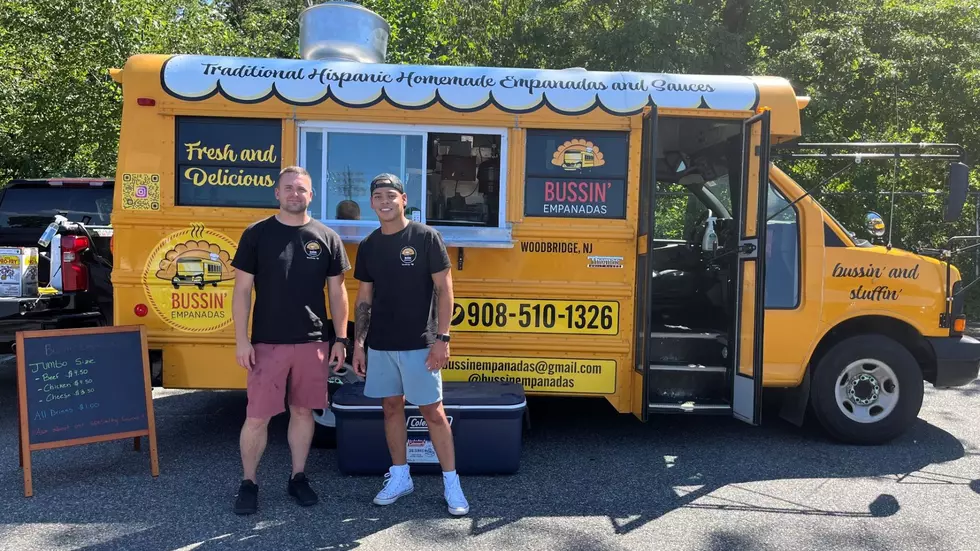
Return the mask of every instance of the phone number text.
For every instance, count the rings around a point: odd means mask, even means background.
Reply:
[[[516,299],[479,299],[457,298],[453,308],[452,331],[477,332],[548,333],[569,334],[616,335],[619,329],[619,303],[611,301],[531,301]]]

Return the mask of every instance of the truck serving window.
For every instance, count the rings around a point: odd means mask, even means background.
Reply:
[[[315,196],[310,207],[311,216],[321,220],[355,220],[377,222],[376,213],[371,209],[369,183],[375,175],[386,172],[399,176],[403,181],[408,199],[406,216],[420,221],[423,194],[423,135],[391,132],[331,131],[320,129],[304,129],[301,136],[300,164],[310,172]]]
[[[505,174],[506,129],[432,127],[311,122],[300,124],[299,163],[310,172],[314,188],[314,198],[310,214],[333,227],[342,227],[341,236],[366,236],[377,224],[377,216],[371,207],[369,184],[376,175],[387,172],[401,177],[408,197],[407,218],[438,227],[465,228],[497,228],[503,226]]]

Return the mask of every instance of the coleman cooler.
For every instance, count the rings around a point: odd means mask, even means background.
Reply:
[[[443,382],[443,405],[454,437],[456,469],[460,475],[481,474],[511,474],[518,470],[522,445],[523,427],[526,404],[523,386],[511,383],[459,382]],[[343,385],[331,399],[331,407],[336,419],[336,449],[339,470],[346,474],[384,474],[392,464],[384,433],[384,418],[381,400],[364,396],[364,382]],[[441,473],[441,468],[430,439],[427,425],[417,406],[406,401],[405,410],[407,437],[407,461],[413,473]]]

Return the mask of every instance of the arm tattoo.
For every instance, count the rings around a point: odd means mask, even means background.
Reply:
[[[355,334],[355,338],[356,342],[363,345],[365,341],[370,323],[371,309],[371,304],[367,302],[362,302],[356,305]]]

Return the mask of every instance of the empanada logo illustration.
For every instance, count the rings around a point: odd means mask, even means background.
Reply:
[[[148,258],[142,278],[145,293],[155,312],[165,323],[178,330],[192,332],[210,332],[224,329],[232,323],[231,313],[232,290],[235,271],[231,263],[237,245],[225,235],[205,228],[202,224],[193,224],[191,228],[171,233],[159,242]]]
[[[202,289],[207,285],[217,287],[220,282],[234,278],[234,269],[231,265],[231,259],[228,252],[224,251],[218,245],[202,240],[189,240],[183,243],[179,243],[165,253],[164,257],[159,263],[159,268],[155,274],[157,278],[171,282],[175,290],[184,285],[192,285]]]
[[[561,167],[567,171],[572,171],[603,166],[605,163],[603,154],[595,144],[590,141],[582,139],[572,139],[563,143],[555,152],[551,161],[553,165]]]
[[[316,241],[308,241],[304,246],[307,257],[314,259],[319,257],[322,251],[320,244]]]
[[[401,250],[399,254],[402,265],[405,266],[414,265],[415,260],[417,256],[417,253],[414,247],[408,246],[404,246]]]

